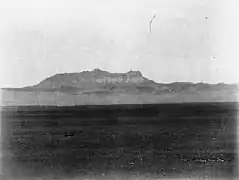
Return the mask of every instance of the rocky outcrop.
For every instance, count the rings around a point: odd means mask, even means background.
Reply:
[[[147,79],[142,76],[141,72],[137,71],[131,71],[127,73],[117,73],[109,74],[109,75],[104,77],[96,78],[96,82],[101,83],[107,84],[126,83],[136,83],[136,84],[144,82]]]

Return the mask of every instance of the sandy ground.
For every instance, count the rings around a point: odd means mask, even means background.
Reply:
[[[238,101],[238,94],[229,92],[223,92],[219,91],[184,93],[177,93],[151,94],[147,94],[133,95],[125,94],[103,95],[94,95],[96,94],[89,95],[85,94],[73,95],[65,93],[47,92],[32,92],[14,91],[2,90],[0,94],[1,94],[1,98],[0,98],[2,106],[12,106],[17,105],[15,106],[28,105],[44,105],[63,106],[86,105],[96,105],[119,104],[137,104],[160,103],[168,103],[181,102],[179,103],[188,102],[234,102]]]

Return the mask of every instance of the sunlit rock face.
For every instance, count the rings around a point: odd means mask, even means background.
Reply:
[[[106,83],[104,84],[111,83],[113,84],[118,83],[141,83],[145,80],[147,79],[143,77],[141,73],[142,72],[136,71],[129,71],[131,72],[123,73],[112,73],[107,75],[107,76],[94,79],[97,81],[95,82],[102,83]]]

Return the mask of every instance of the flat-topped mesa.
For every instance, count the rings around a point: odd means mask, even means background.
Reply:
[[[78,73],[71,73],[57,74],[46,79],[42,81],[38,84],[32,87],[38,88],[49,89],[58,89],[64,87],[74,87],[76,88],[85,87],[89,85],[96,84],[128,84],[132,83],[133,84],[137,84],[142,83],[146,81],[150,81],[147,78],[143,77],[142,73],[139,71],[130,71],[126,73],[112,73],[98,69],[94,69],[93,71],[85,71]]]

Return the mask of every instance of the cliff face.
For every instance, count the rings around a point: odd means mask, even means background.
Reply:
[[[146,78],[143,77],[141,73],[142,72],[136,71],[131,71],[127,73],[115,73],[109,74],[103,77],[96,77],[95,81],[98,83],[110,84],[110,83],[114,84],[119,83],[134,83],[138,84],[143,82],[146,81]]]

